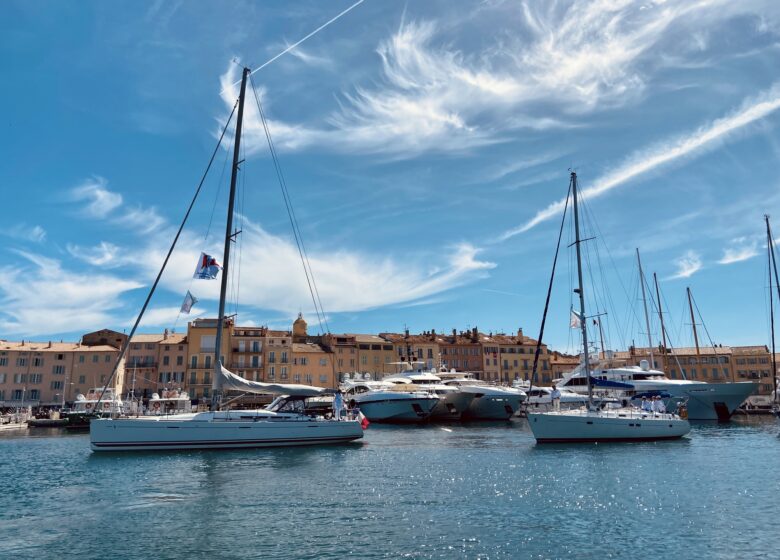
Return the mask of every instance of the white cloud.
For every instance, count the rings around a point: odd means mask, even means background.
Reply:
[[[480,250],[466,242],[452,247],[442,262],[429,262],[422,257],[406,256],[401,259],[374,256],[347,250],[328,251],[320,249],[309,250],[309,259],[325,311],[330,313],[362,310],[411,302],[434,295],[483,277],[496,265],[478,258]],[[243,225],[240,271],[240,305],[282,312],[292,316],[299,311],[313,312],[311,298],[296,246],[292,241],[272,234],[245,219]],[[199,280],[192,282],[191,277],[200,251],[210,251],[221,256],[218,242],[204,247],[202,240],[185,235],[180,245],[173,255],[163,282],[168,289],[184,294],[188,288],[201,302],[218,299],[219,282]],[[160,263],[163,257],[162,250],[149,247],[143,251],[149,263]],[[238,264],[232,264],[232,270],[238,274]],[[437,269],[430,270],[430,264],[439,265]]]
[[[94,247],[83,247],[69,243],[66,247],[67,251],[73,256],[96,267],[106,268],[110,268],[123,265],[124,261],[119,258],[122,253],[119,247],[111,243],[101,240],[100,244]]]
[[[403,21],[395,33],[376,47],[381,63],[381,76],[343,93],[339,109],[330,113],[323,123],[293,124],[271,119],[269,124],[280,149],[299,150],[315,145],[335,150],[413,157],[425,151],[457,152],[506,140],[506,131],[517,128],[541,129],[572,125],[568,120],[604,107],[613,108],[637,99],[653,69],[663,64],[661,52],[701,51],[702,42],[690,42],[691,35],[704,29],[710,31],[740,13],[764,13],[762,3],[748,2],[724,7],[722,2],[676,0],[639,3],[627,0],[603,0],[591,2],[547,2],[495,8],[506,23],[521,20],[520,28],[490,26],[493,38],[473,53],[458,49],[449,37],[466,25],[480,26],[471,18],[463,18],[454,25],[435,21]],[[221,81],[224,102],[229,110],[237,97],[238,68],[232,63]],[[261,134],[248,136],[247,145],[256,150],[264,147],[265,139]],[[306,62],[308,56],[300,51],[297,56]]]
[[[757,239],[749,239],[744,237],[732,240],[730,247],[723,248],[723,256],[718,262],[718,264],[730,264],[747,260],[758,255],[758,243]]]
[[[16,239],[25,241],[29,241],[37,243],[41,243],[46,240],[47,233],[43,227],[36,225],[31,227],[24,223],[20,223],[7,229],[0,231],[0,234]]]
[[[122,204],[122,195],[110,191],[106,188],[107,182],[103,177],[94,177],[85,181],[71,191],[71,198],[75,201],[87,201],[83,211],[89,216],[96,218],[105,218],[109,213]]]
[[[772,88],[753,99],[748,100],[736,111],[724,117],[707,124],[689,134],[675,138],[668,139],[652,147],[634,154],[618,167],[595,180],[592,186],[582,190],[580,194],[583,199],[595,198],[607,193],[656,168],[698,153],[707,148],[712,148],[719,142],[728,138],[736,132],[750,124],[766,117],[780,108],[780,84],[775,84]],[[528,230],[562,212],[566,199],[562,199],[537,212],[533,218],[522,225],[504,232],[499,240],[505,240]]]
[[[687,278],[691,276],[702,268],[702,262],[699,254],[692,250],[689,250],[673,262],[677,268],[676,272],[667,279],[674,279]]]
[[[25,336],[93,329],[97,325],[113,324],[116,319],[114,313],[123,306],[120,296],[129,291],[143,286],[138,282],[104,274],[76,272],[62,268],[60,261],[21,251],[15,251],[33,266],[9,266],[0,277],[0,332]]]

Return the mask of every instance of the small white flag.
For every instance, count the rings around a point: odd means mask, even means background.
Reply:
[[[570,324],[570,328],[580,328],[581,326],[581,320],[580,316],[577,312],[572,309],[571,312]]]
[[[181,306],[180,312],[183,313],[189,314],[192,308],[199,300],[196,298],[188,291]]]
[[[214,257],[202,252],[194,274],[194,278],[199,279],[215,279],[217,276],[221,267],[220,265]]]

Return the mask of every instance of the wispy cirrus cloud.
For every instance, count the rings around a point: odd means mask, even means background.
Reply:
[[[717,263],[723,265],[735,263],[748,260],[758,255],[758,240],[755,238],[740,237],[731,241],[731,246],[724,248],[722,257]]]
[[[763,2],[724,3],[717,0],[693,2],[679,0],[644,2],[602,0],[594,2],[523,2],[517,7],[493,6],[482,9],[505,21],[519,22],[519,28],[490,26],[495,38],[476,49],[457,48],[457,32],[478,24],[468,17],[456,21],[402,21],[396,32],[378,44],[379,77],[342,92],[339,107],[317,123],[292,123],[270,118],[270,127],[281,149],[300,150],[315,146],[353,153],[379,153],[400,157],[413,157],[426,152],[459,152],[507,140],[509,131],[520,129],[547,129],[573,126],[581,116],[608,106],[610,110],[638,99],[654,71],[664,63],[661,53],[699,52],[708,46],[701,29],[710,32],[737,15],[765,13]],[[231,64],[221,81],[223,99],[229,111],[237,97],[237,68]],[[318,60],[297,49],[290,51],[306,63],[316,64]],[[246,142],[257,149],[263,148],[264,135],[258,134]],[[256,128],[250,113],[249,128]]]
[[[677,269],[675,273],[668,277],[669,280],[675,279],[688,278],[700,270],[703,265],[700,254],[695,251],[689,249],[681,256],[673,261]]]
[[[67,251],[74,257],[79,259],[93,266],[105,268],[114,268],[125,263],[119,258],[122,253],[119,247],[111,243],[102,240],[98,245],[91,247],[84,247],[77,245],[68,243],[66,246]]]
[[[32,227],[24,223],[20,223],[2,230],[0,230],[0,234],[17,240],[28,241],[36,243],[42,243],[47,238],[47,233],[45,229],[39,225],[32,226]]]
[[[79,202],[85,202],[83,210],[86,215],[95,218],[104,218],[112,211],[121,205],[123,200],[121,195],[107,189],[107,180],[102,177],[96,176],[82,182],[80,185],[71,190],[71,200]]]
[[[642,175],[681,159],[693,156],[726,140],[740,130],[780,109],[780,84],[776,84],[772,87],[754,98],[745,101],[740,108],[728,115],[705,125],[688,134],[666,140],[650,148],[637,152],[616,168],[595,180],[592,186],[580,191],[580,195],[585,199],[596,198],[628,183]],[[506,231],[498,239],[503,241],[525,232],[562,212],[566,199],[562,199],[537,212],[532,219],[521,225]]]

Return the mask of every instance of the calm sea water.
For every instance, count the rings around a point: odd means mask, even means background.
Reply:
[[[780,425],[772,419],[719,425],[695,425],[690,437],[676,443],[536,446],[524,421],[503,424],[408,427],[370,426],[363,443],[339,447],[128,454],[92,454],[86,437],[46,431],[0,435],[0,558],[120,558],[124,559],[233,558],[641,558],[778,558],[776,519],[780,516]]]

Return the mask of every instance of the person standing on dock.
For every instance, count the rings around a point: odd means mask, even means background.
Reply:
[[[336,420],[340,420],[342,412],[344,405],[343,395],[339,389],[335,394],[333,405],[334,416]]]
[[[553,410],[557,412],[560,411],[560,405],[561,393],[557,386],[553,384],[551,395],[551,399],[553,407]]]

